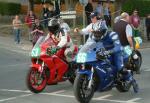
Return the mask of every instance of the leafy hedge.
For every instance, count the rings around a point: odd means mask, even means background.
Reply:
[[[11,3],[4,2],[0,2],[0,14],[3,15],[12,15],[19,14],[21,10],[21,4]]]
[[[123,4],[122,10],[127,12],[131,14],[132,14],[133,10],[136,9],[139,11],[139,15],[142,17],[145,16],[150,13],[150,0],[129,0]]]
[[[40,4],[44,1],[46,2],[44,3],[51,3],[52,1],[56,1],[54,0],[45,0],[47,1],[44,0],[34,0],[35,5],[36,4]]]
[[[130,14],[132,14],[133,10],[136,9],[139,11],[139,15],[143,17],[144,16],[145,16],[150,13],[150,0],[128,0],[123,4],[122,9],[122,10],[128,12]]]

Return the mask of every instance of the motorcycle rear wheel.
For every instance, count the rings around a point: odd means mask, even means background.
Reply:
[[[120,92],[128,92],[129,91],[131,87],[131,83],[126,83],[128,82],[119,81],[121,82],[117,82],[116,89]]]
[[[94,94],[95,90],[94,86],[95,87],[93,84],[92,86],[89,90],[88,88],[88,84],[89,80],[88,81],[88,76],[83,74],[79,74],[81,75],[77,75],[74,83],[74,93],[77,100],[81,103],[89,103]]]
[[[141,70],[142,61],[142,57],[141,53],[137,50],[135,51],[138,56],[138,63],[137,64],[139,65],[136,65],[135,70],[137,74],[139,74]]]
[[[46,75],[44,70],[42,74],[36,69],[31,68],[28,72],[26,79],[26,84],[29,90],[34,93],[39,93],[43,91],[46,86],[47,82],[47,80]]]

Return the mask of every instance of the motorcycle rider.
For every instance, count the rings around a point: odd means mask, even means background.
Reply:
[[[59,20],[55,18],[53,18],[48,22],[48,26],[49,34],[48,34],[57,44],[58,45],[54,48],[51,48],[51,53],[54,54],[60,49],[63,48],[65,49],[64,54],[65,55],[67,63],[68,62],[72,62],[72,55],[74,50],[74,46],[72,40],[68,34],[67,30],[64,30],[66,29],[60,27]]]
[[[93,27],[92,38],[97,42],[102,42],[104,46],[104,48],[107,50],[101,51],[101,48],[98,52],[97,50],[97,57],[99,56],[110,55],[112,56],[114,63],[113,63],[117,70],[118,70],[119,76],[120,74],[127,79],[127,81],[131,82],[133,86],[134,92],[138,92],[138,85],[135,80],[132,76],[130,72],[131,71],[129,71],[124,68],[123,57],[122,52],[123,48],[121,44],[117,33],[112,31],[108,31],[107,27],[102,23],[100,22],[98,22],[93,25]]]

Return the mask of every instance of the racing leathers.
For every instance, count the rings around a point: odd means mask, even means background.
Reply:
[[[107,31],[104,35],[103,39],[101,41],[103,44],[107,52],[108,50],[111,55],[113,59],[114,63],[113,62],[114,65],[117,69],[119,72],[122,68],[123,70],[124,65],[123,60],[122,51],[123,49],[119,40],[118,35],[117,33],[111,31]]]
[[[58,49],[63,48],[65,49],[64,54],[66,58],[67,62],[71,62],[72,61],[72,57],[74,49],[74,46],[72,40],[68,34],[68,33],[65,29],[61,28],[60,31],[59,29],[55,36],[54,35],[50,37],[54,38],[52,39],[56,41],[54,42],[57,42],[57,48],[60,48]]]

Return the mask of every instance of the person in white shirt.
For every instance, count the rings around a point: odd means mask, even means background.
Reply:
[[[106,22],[105,21],[99,18],[99,14],[96,12],[92,12],[90,16],[91,18],[91,22],[87,27],[82,29],[83,30],[79,30],[79,28],[75,28],[74,31],[75,32],[79,32],[81,34],[85,35],[89,35],[88,41],[89,40],[93,38],[92,33],[93,29],[93,25],[101,23],[103,23],[106,27],[107,29]]]

